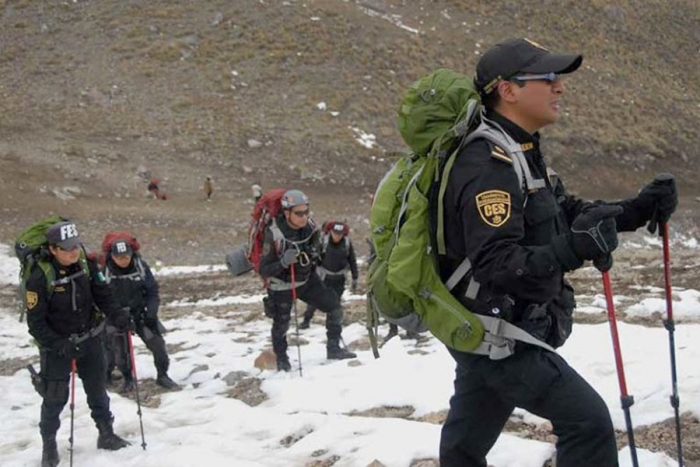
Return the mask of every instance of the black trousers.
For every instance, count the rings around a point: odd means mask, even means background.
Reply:
[[[343,313],[338,295],[321,281],[317,274],[312,273],[306,283],[297,288],[297,298],[322,311],[327,313],[326,326],[327,341],[329,346],[337,345],[341,337]],[[268,289],[268,303],[271,308],[273,322],[271,334],[273,349],[276,355],[286,355],[288,346],[286,335],[289,329],[293,304],[293,298],[292,291],[273,291]]]
[[[130,379],[131,375],[128,365],[130,357],[130,353],[128,348],[125,334],[108,325],[105,340],[105,350],[107,365],[107,374],[110,374],[115,367],[119,369],[126,379]],[[169,368],[169,359],[164,339],[158,330],[153,329],[144,325],[136,326],[136,332],[153,356],[155,365],[158,375],[166,374]]]
[[[616,442],[608,408],[596,391],[557,354],[535,347],[525,345],[513,355],[503,360],[493,361],[486,356],[476,356],[449,349],[457,363],[454,394],[450,401],[450,409],[442,430],[440,448],[440,467],[486,467],[486,456],[496,441],[514,408],[519,407],[551,421],[554,433],[557,437],[557,465],[564,467],[618,467]]]
[[[40,430],[42,437],[54,437],[60,426],[60,415],[69,398],[69,389],[71,366],[69,359],[47,349],[41,349],[40,354],[41,375],[46,386],[46,393],[41,408]],[[100,337],[94,337],[80,343],[80,355],[76,358],[77,374],[83,383],[88,405],[91,410],[91,415],[95,422],[111,420],[112,416],[110,409],[110,401],[105,388],[105,362],[102,343]]]
[[[337,294],[339,301],[342,296],[344,292],[346,279],[344,273],[343,275],[335,276],[327,275],[323,281],[323,283]],[[309,321],[312,319],[317,308],[311,304],[307,304],[307,308],[304,314],[304,320]]]

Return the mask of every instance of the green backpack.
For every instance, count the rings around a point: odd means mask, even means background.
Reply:
[[[45,275],[49,295],[53,293],[54,289],[57,284],[54,269],[48,260],[48,240],[46,235],[47,231],[53,224],[68,220],[60,216],[53,216],[36,223],[21,232],[15,240],[15,253],[20,262],[19,283],[19,304],[20,319],[22,323],[27,306],[26,283],[34,267],[39,267]],[[89,272],[85,251],[81,247],[80,262],[83,274]]]
[[[442,204],[450,170],[460,149],[474,139],[485,138],[502,148],[508,154],[525,193],[545,186],[544,180],[533,180],[521,149],[496,123],[485,118],[471,79],[464,75],[448,69],[439,69],[415,82],[409,89],[399,109],[398,126],[404,140],[413,152],[398,160],[381,181],[376,191],[370,215],[371,237],[377,255],[369,268],[367,301],[368,319],[367,324],[374,353],[378,356],[376,334],[380,316],[392,323],[414,332],[429,331],[448,347],[460,351],[488,355],[495,359],[504,358],[512,353],[515,339],[551,348],[520,329],[500,319],[471,313],[449,290],[471,271],[471,265],[466,258],[448,281],[442,282],[437,265],[437,254],[445,254]]]

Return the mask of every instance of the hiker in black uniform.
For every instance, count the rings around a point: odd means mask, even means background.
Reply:
[[[321,240],[320,264],[316,269],[317,273],[327,287],[333,290],[340,299],[345,291],[346,273],[349,268],[352,280],[351,285],[351,292],[355,293],[357,289],[358,271],[355,253],[352,242],[347,234],[349,229],[346,223],[342,222],[330,221],[329,226],[329,231],[323,234]],[[309,304],[304,314],[303,322],[298,326],[302,329],[308,329],[316,309],[313,305]]]
[[[582,63],[582,55],[556,55],[525,39],[505,41],[486,52],[477,64],[475,84],[486,110],[484,122],[505,132],[519,149],[531,174],[527,198],[514,168],[515,158],[485,139],[476,139],[461,149],[450,174],[444,200],[446,255],[440,259],[441,276],[446,282],[466,257],[471,261],[471,269],[451,292],[471,311],[499,316],[553,347],[561,346],[571,332],[574,293],[563,274],[580,267],[588,259],[602,271],[612,267],[611,251],[617,246],[617,231],[634,231],[655,216],[660,223],[668,219],[678,203],[675,183],[651,182],[636,198],[614,203],[586,202],[567,194],[560,180],[547,169],[540,151],[538,130],[557,120],[564,84],[560,75],[574,72]],[[596,391],[558,354],[533,345],[517,342],[511,355],[501,359],[449,350],[457,363],[454,393],[441,436],[440,461],[441,467],[486,467],[486,456],[516,406],[550,420],[557,438],[557,465],[569,467],[610,467],[618,465],[616,441],[608,409]]]
[[[263,241],[263,251],[260,260],[259,273],[265,279],[268,294],[265,305],[266,312],[273,320],[271,336],[278,369],[282,371],[290,371],[291,367],[287,352],[288,345],[286,335],[289,328],[293,303],[292,289],[296,287],[296,294],[298,298],[328,314],[326,323],[327,335],[327,359],[342,359],[355,358],[355,354],[340,347],[343,312],[339,298],[334,291],[325,286],[315,271],[318,262],[320,245],[319,232],[309,216],[309,205],[307,196],[299,190],[288,190],[281,199],[282,210],[266,228]],[[292,280],[292,267],[295,276]]]
[[[42,397],[40,431],[43,442],[42,467],[53,467],[59,464],[56,435],[60,425],[59,416],[68,400],[71,360],[76,359],[78,375],[82,380],[91,414],[99,432],[97,449],[118,450],[130,444],[115,434],[112,427],[114,419],[110,410],[110,401],[105,388],[105,362],[100,335],[104,328],[104,321],[98,321],[97,309],[112,319],[117,327],[125,330],[128,326],[128,317],[114,302],[112,294],[95,262],[86,259],[76,227],[72,222],[61,222],[53,225],[47,230],[48,244],[45,256],[55,271],[54,291],[49,294],[46,274],[38,267],[34,268],[26,284],[27,321],[30,333],[37,341],[40,349],[41,381],[35,384]]]
[[[148,265],[126,240],[119,239],[113,243],[105,264],[104,273],[107,282],[112,286],[116,300],[121,308],[129,311],[136,332],[153,355],[157,373],[156,384],[167,389],[179,387],[168,375],[169,359],[158,319],[158,313],[160,300],[158,285]],[[117,332],[110,335],[110,348],[113,353],[108,356],[108,379],[114,364],[117,365],[124,376],[122,392],[128,392],[134,389],[134,382],[128,366],[129,353],[124,332]]]

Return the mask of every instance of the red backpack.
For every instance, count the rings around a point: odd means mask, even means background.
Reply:
[[[264,233],[266,227],[277,215],[281,209],[281,200],[284,194],[288,190],[281,188],[270,190],[264,193],[256,203],[253,211],[251,220],[248,231],[248,248],[247,255],[256,272],[259,272],[260,258],[262,254]]]
[[[328,234],[332,230],[334,225],[341,223],[343,224],[343,230],[342,232],[343,236],[348,236],[350,229],[349,225],[347,221],[328,220],[324,222],[322,229],[324,234]]]

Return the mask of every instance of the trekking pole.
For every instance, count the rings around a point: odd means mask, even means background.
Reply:
[[[74,437],[74,420],[75,398],[75,385],[76,363],[76,359],[71,359],[71,396],[70,409],[71,413],[70,432],[70,436],[69,440],[70,446],[69,450],[70,452],[70,466],[73,466]]]
[[[297,307],[297,297],[295,277],[295,271],[294,264],[291,264],[290,269],[291,273],[292,289],[292,295],[294,316],[296,335],[296,344],[298,352],[299,368],[300,377],[303,377],[302,366],[301,351],[300,351],[298,318]]]
[[[672,394],[670,397],[670,403],[674,410],[676,433],[678,460],[679,467],[683,467],[682,441],[681,438],[681,423],[679,411],[679,400],[677,384],[677,373],[675,349],[675,340],[674,336],[675,326],[673,318],[670,262],[669,233],[668,223],[664,222],[661,226],[661,232],[663,243],[664,272],[667,315],[667,319],[663,320],[664,327],[668,330],[671,365],[672,387]]]
[[[134,387],[136,394],[137,409],[137,413],[139,417],[140,428],[142,440],[141,447],[142,445],[143,450],[146,450],[146,444],[145,440],[143,424],[142,419],[142,413],[140,401],[140,397],[138,385],[138,381],[135,363],[133,343],[132,338],[132,334],[130,330],[126,330],[125,334],[128,346],[128,350],[130,358],[131,364],[131,372],[132,378],[134,382]]]
[[[625,377],[615,313],[613,301],[613,297],[610,279],[608,271],[602,271],[602,275],[605,295],[612,338],[621,397],[620,397],[622,408],[624,412],[633,467],[639,467],[637,456],[632,423],[630,411],[630,407],[634,404],[634,396],[628,395]]]

